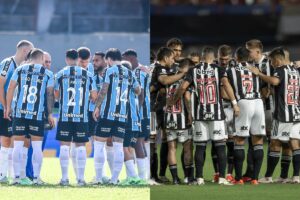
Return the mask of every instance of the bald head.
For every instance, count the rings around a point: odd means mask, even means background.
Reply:
[[[51,70],[50,69],[52,61],[51,56],[48,52],[44,52],[44,65],[47,69]]]

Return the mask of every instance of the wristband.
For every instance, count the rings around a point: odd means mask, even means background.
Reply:
[[[237,101],[235,100],[230,101],[232,102],[232,105],[237,105]]]

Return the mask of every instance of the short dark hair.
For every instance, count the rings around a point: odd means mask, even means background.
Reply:
[[[200,53],[198,52],[192,52],[188,55],[191,57],[201,57]]]
[[[263,45],[261,41],[257,39],[253,39],[246,42],[246,47],[250,49],[255,48],[257,48],[261,50],[262,53],[263,49]]]
[[[183,46],[183,45],[182,41],[178,38],[172,38],[168,40],[166,44],[167,47],[178,46],[176,45],[182,46]]]
[[[215,51],[213,47],[211,46],[205,46],[204,48],[203,46],[202,53],[202,57],[204,57],[208,55],[209,54],[215,54]]]
[[[74,49],[70,49],[66,51],[66,58],[68,58],[74,60],[78,59],[78,52]]]
[[[250,51],[245,47],[238,47],[235,53],[236,56],[239,61],[243,61],[245,62],[249,61]]]
[[[218,50],[218,54],[221,56],[227,56],[232,55],[232,48],[228,45],[224,44],[224,45],[219,46]]]
[[[274,48],[269,54],[268,57],[274,59],[274,58],[285,59],[285,53],[283,48],[281,47],[276,47],[278,48]]]
[[[105,57],[105,53],[100,51],[98,51],[94,53],[94,55],[101,56],[103,59]]]
[[[91,54],[90,49],[86,47],[81,47],[77,49],[78,55],[78,57],[84,60],[89,59]]]
[[[123,52],[122,56],[132,56],[137,57],[137,52],[133,49],[128,49],[124,52]]]
[[[29,45],[33,46],[33,45],[30,41],[26,40],[22,40],[20,41],[19,41],[17,45],[17,49],[25,46],[31,46]]]
[[[177,67],[182,68],[184,68],[182,67],[188,66],[189,68],[194,67],[195,64],[194,64],[192,60],[188,58],[185,58],[179,61],[179,66]]]
[[[167,47],[163,47],[159,48],[159,49],[157,53],[157,60],[159,61],[163,60],[165,56],[169,57],[173,54],[173,50]]]
[[[105,58],[107,59],[109,58],[113,60],[114,61],[121,61],[122,59],[121,53],[119,49],[115,48],[111,48],[107,50],[106,53]]]
[[[37,59],[44,56],[44,51],[40,49],[36,48],[32,50],[29,57],[31,58],[29,59]]]

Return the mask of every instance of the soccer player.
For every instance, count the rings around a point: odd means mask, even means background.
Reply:
[[[227,138],[225,131],[224,121],[225,117],[222,105],[222,99],[220,93],[220,88],[221,82],[232,102],[235,115],[239,115],[239,109],[232,88],[227,80],[224,76],[225,72],[225,68],[218,67],[217,65],[213,64],[214,58],[214,49],[210,47],[205,47],[202,52],[202,55],[204,62],[189,71],[184,81],[176,92],[172,102],[170,105],[173,105],[184,93],[191,83],[195,86],[197,97],[200,101],[196,104],[195,121],[195,126],[193,138],[196,146],[195,159],[197,185],[204,185],[203,172],[204,158],[207,141],[211,139],[215,142],[219,166],[219,184],[232,185],[225,179],[226,161],[225,142]]]
[[[12,160],[13,142],[11,138],[12,134],[12,125],[10,121],[4,118],[4,114],[7,108],[6,103],[6,94],[10,80],[14,71],[22,62],[26,60],[26,58],[29,53],[33,48],[33,44],[26,40],[22,40],[18,42],[16,47],[16,51],[15,55],[7,58],[0,62],[0,68],[0,136],[1,140],[0,161],[0,183],[7,183],[8,181],[7,177],[9,176],[12,177]]]
[[[200,63],[201,59],[201,55],[197,52],[194,52],[190,53],[188,57],[193,61],[194,65],[196,65]]]
[[[78,66],[81,66],[82,67],[94,75],[94,68],[92,64],[90,62],[91,52],[89,48],[85,47],[81,47],[77,49],[78,55]]]
[[[186,91],[173,106],[167,106],[165,114],[166,127],[167,139],[169,148],[168,155],[168,161],[170,170],[173,180],[173,184],[179,184],[180,182],[178,177],[176,155],[177,141],[183,144],[184,154],[184,170],[190,170],[184,174],[189,178],[187,183],[191,183],[192,179],[191,175],[192,155],[192,144],[191,140],[192,136],[190,134],[189,128],[191,127],[192,123],[191,91]],[[178,88],[183,81],[183,79],[181,79],[167,86],[166,91],[167,100],[172,98]],[[184,59],[179,62],[178,73],[185,68],[189,68],[193,66],[193,62],[189,59]]]
[[[260,182],[265,183],[272,183],[272,175],[279,160],[282,143],[290,142],[293,152],[293,161],[294,173],[292,183],[299,183],[300,152],[299,141],[300,138],[299,133],[299,126],[300,114],[298,104],[299,106],[299,82],[300,78],[298,70],[292,66],[286,64],[285,54],[283,48],[274,48],[269,55],[272,66],[275,68],[273,76],[268,76],[256,69],[251,67],[252,72],[259,76],[264,81],[274,86],[275,104],[273,127],[272,134],[271,133],[270,151],[268,155],[267,171],[264,178],[260,179]]]
[[[47,99],[48,121],[51,126],[56,125],[52,113],[52,109],[54,102],[54,97],[53,88],[54,84],[53,73],[44,67],[43,68],[44,58],[44,52],[39,49],[33,49],[30,55],[30,63],[21,66],[16,69],[11,79],[7,95],[7,107],[6,116],[10,121],[11,105],[16,88],[19,87],[15,97],[16,104],[13,113],[13,126],[14,144],[13,157],[14,179],[12,184],[20,184],[20,169],[22,158],[22,152],[26,135],[30,135],[33,149],[32,161],[34,177],[33,179],[33,183],[39,185],[44,184],[40,177],[40,174],[43,156],[42,151],[42,143],[44,132],[45,96]]]
[[[92,74],[83,68],[77,65],[78,54],[76,50],[71,49],[66,52],[66,61],[69,65],[60,70],[55,76],[55,97],[60,100],[59,114],[59,118],[56,138],[60,143],[60,153],[59,157],[61,166],[62,178],[59,184],[64,186],[69,184],[68,174],[69,158],[69,154],[71,142],[75,142],[76,150],[77,182],[78,186],[82,186],[86,185],[84,178],[85,167],[86,163],[86,149],[85,145],[88,140],[88,107],[89,99],[95,101],[97,97],[97,89]]]
[[[249,65],[248,63],[250,55],[250,51],[244,47],[239,47],[236,51],[236,58],[237,64],[229,69],[225,75],[229,80],[234,89],[234,93],[241,111],[240,115],[235,118],[235,127],[236,131],[235,135],[234,156],[235,173],[236,175],[234,183],[237,184],[243,184],[242,175],[243,164],[245,155],[244,154],[244,148],[245,138],[251,136],[253,147],[253,173],[251,179],[251,184],[258,184],[258,178],[263,159],[263,136],[265,136],[265,118],[263,108],[263,102],[261,98],[260,89],[261,88],[260,79],[248,69]]]
[[[94,151],[99,153],[100,168],[103,168],[105,158],[103,149],[108,138],[112,137],[114,154],[113,171],[110,182],[114,185],[118,183],[118,178],[122,168],[124,160],[123,141],[124,141],[126,121],[128,118],[127,114],[128,110],[129,91],[130,87],[133,87],[136,94],[140,94],[140,87],[138,83],[134,78],[131,72],[119,63],[122,61],[121,53],[118,49],[112,48],[106,52],[105,58],[107,63],[110,67],[105,71],[104,81],[97,100],[95,109],[93,116],[95,120],[99,119],[95,137],[95,147]],[[101,183],[101,174],[98,178],[99,183]]]

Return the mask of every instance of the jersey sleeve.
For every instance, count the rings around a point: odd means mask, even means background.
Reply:
[[[12,69],[10,68],[12,68],[11,61],[10,63],[7,59],[6,61],[2,61],[0,65],[0,76],[4,77],[5,78],[6,78]]]
[[[140,86],[139,82],[138,82],[136,77],[133,73],[132,75],[133,81],[133,88],[136,88]]]
[[[190,69],[186,75],[185,74],[184,80],[190,83],[194,82],[193,81],[193,73],[194,69]]]
[[[11,80],[16,81],[17,82],[19,74],[20,68],[17,68],[14,72],[11,78]]]
[[[105,72],[104,79],[104,83],[110,84],[110,71],[112,70],[107,69]]]
[[[49,78],[47,84],[47,88],[50,87],[54,87],[54,76],[52,72],[49,73]]]

